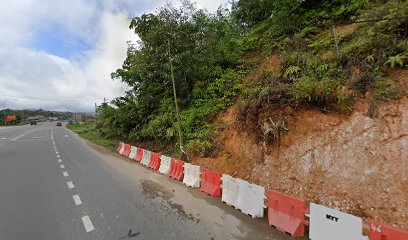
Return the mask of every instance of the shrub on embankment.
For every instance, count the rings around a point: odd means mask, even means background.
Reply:
[[[185,148],[191,152],[202,155],[211,153],[213,133],[220,127],[211,123],[217,113],[238,101],[242,126],[251,129],[259,128],[256,118],[261,112],[269,108],[288,106],[295,108],[301,105],[327,111],[351,111],[354,101],[364,96],[370,96],[376,102],[398,97],[400,93],[395,83],[385,78],[391,68],[407,68],[408,44],[408,6],[405,1],[389,0],[364,1],[359,0],[341,1],[292,0],[278,1],[263,1],[241,0],[234,3],[231,11],[221,8],[214,14],[195,9],[191,3],[185,2],[178,8],[167,5],[150,14],[144,14],[133,19],[130,26],[141,39],[138,43],[129,44],[127,57],[122,67],[112,74],[113,79],[127,83],[131,89],[125,95],[98,107],[97,128],[103,136],[139,141],[176,142],[178,137],[169,57],[174,67],[175,86],[180,108],[181,127]],[[269,56],[279,56],[270,60],[270,64],[253,75],[253,71]]]

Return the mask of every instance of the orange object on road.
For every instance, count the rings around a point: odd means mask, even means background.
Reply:
[[[143,158],[144,153],[144,149],[139,147],[137,150],[137,153],[135,159],[134,159],[136,162],[140,162]]]
[[[170,170],[168,175],[172,178],[180,181],[183,179],[184,175],[184,162],[180,160],[174,159],[171,160]]]
[[[305,207],[305,203],[303,200],[282,194],[282,193],[275,191],[267,191],[267,197],[268,217],[269,225],[274,226],[280,231],[289,233],[293,237],[297,237],[304,236],[305,230],[305,225],[307,222],[305,215],[308,211]]]
[[[369,239],[372,240],[408,240],[408,232],[394,227],[376,222],[371,222],[370,227]]]
[[[177,170],[176,174],[174,178],[177,180],[182,181],[184,176],[184,161],[180,160],[177,160]]]
[[[220,197],[221,195],[221,174],[218,172],[205,168],[201,168],[201,186],[200,191],[208,194],[214,197]]]
[[[176,161],[175,159],[171,159],[170,168],[169,173],[168,171],[168,176],[171,177],[173,176],[175,169],[175,161]]]
[[[151,152],[151,160],[148,166],[150,168],[156,171],[158,171],[158,170],[160,167],[161,160],[160,159],[160,154],[153,152]]]
[[[129,144],[125,144],[124,151],[123,155],[128,157],[130,153],[131,149],[131,145]]]

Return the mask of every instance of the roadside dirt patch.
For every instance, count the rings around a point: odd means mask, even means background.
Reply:
[[[220,131],[216,138],[218,151],[215,156],[207,158],[194,157],[193,162],[233,176],[245,179],[264,186],[269,189],[274,189],[317,203],[359,216],[366,220],[375,219],[408,230],[408,98],[401,99],[378,103],[378,114],[376,118],[370,118],[367,113],[370,105],[369,99],[358,100],[351,114],[329,114],[314,110],[300,108],[290,112],[289,130],[277,144],[271,145],[267,153],[263,156],[261,147],[254,132],[247,131],[236,126],[233,120],[236,116],[236,105],[218,116],[217,121],[226,123],[227,127]],[[398,71],[389,76],[404,85],[407,76],[404,71]],[[260,118],[276,114],[276,109],[259,114]]]
[[[234,128],[234,123],[238,109],[236,104],[225,111],[218,114],[219,115],[215,118],[216,124],[221,124],[226,127],[220,130],[216,135],[215,146],[218,150],[214,156],[205,158],[197,156],[191,156],[190,159],[193,163],[227,174],[244,179],[249,179],[257,161],[261,158],[260,151],[260,147],[256,142],[255,136],[246,132],[246,131]]]

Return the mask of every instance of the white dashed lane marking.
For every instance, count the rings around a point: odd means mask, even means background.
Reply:
[[[94,227],[88,215],[83,217],[82,216],[82,221],[84,225],[86,232],[90,232],[94,230]]]
[[[75,188],[74,187],[74,185],[72,181],[68,182],[67,181],[67,185],[69,189]]]
[[[76,206],[83,204],[82,203],[81,199],[80,199],[79,195],[73,195],[73,198]]]
[[[90,232],[94,230],[94,227],[90,218],[88,215],[86,215],[81,218],[86,232]],[[54,139],[53,132],[52,130],[51,137],[53,146],[53,150],[54,149],[58,159],[58,162],[61,163],[62,161],[60,158],[59,152],[57,148]],[[82,202],[78,194],[72,196],[75,204],[77,206],[82,204]],[[75,187],[72,181],[68,181],[70,182],[66,182],[69,189],[71,189],[75,188]],[[63,171],[63,176],[65,177],[69,177],[69,175],[67,171]],[[62,163],[59,168],[64,169],[65,167]],[[65,135],[64,137],[66,138],[69,136]]]

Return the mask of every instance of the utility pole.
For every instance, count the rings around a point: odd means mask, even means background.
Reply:
[[[174,99],[176,110],[177,126],[178,130],[179,140],[180,149],[183,153],[182,146],[182,134],[181,130],[180,121],[179,109],[177,101],[176,90],[174,76],[174,71],[172,63],[171,53],[170,46],[170,41],[168,38],[168,50],[169,60],[171,72],[171,76],[173,88]]]

